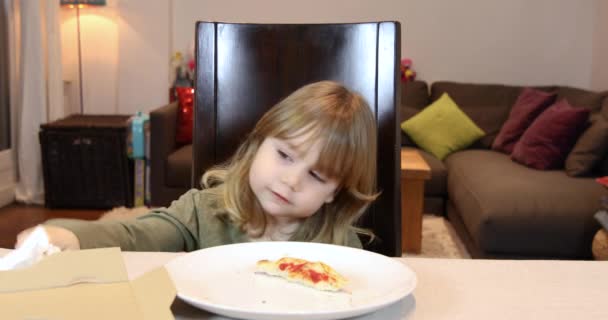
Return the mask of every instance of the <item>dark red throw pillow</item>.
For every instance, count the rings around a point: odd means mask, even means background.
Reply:
[[[581,133],[586,128],[589,115],[589,110],[585,108],[573,108],[564,98],[548,108],[541,114],[536,119],[532,124],[524,133],[515,146],[510,158],[531,168],[543,170],[558,169],[563,167],[565,158],[571,150]]]
[[[193,119],[193,104],[194,88],[190,87],[178,87],[175,89],[179,104],[178,108],[177,121],[176,137],[175,139],[177,144],[182,145],[192,143]]]
[[[542,91],[531,88],[524,88],[511,109],[510,113],[508,118],[501,128],[492,145],[492,150],[500,151],[507,154],[511,154],[515,145],[525,131],[540,114],[549,106],[555,102],[556,94]]]

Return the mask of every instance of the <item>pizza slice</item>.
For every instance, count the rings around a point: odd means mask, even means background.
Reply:
[[[299,283],[319,290],[330,291],[340,291],[347,284],[348,280],[326,264],[322,262],[312,262],[302,259],[288,257],[284,257],[276,261],[264,260],[258,261],[256,265],[256,272],[280,277],[292,282]]]

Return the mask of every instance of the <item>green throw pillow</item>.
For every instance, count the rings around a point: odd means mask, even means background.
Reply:
[[[442,160],[451,153],[465,148],[469,146],[475,141],[486,134],[460,109],[446,92],[440,98],[411,118],[401,123],[401,129],[410,136],[415,143],[424,150],[432,154],[437,158]]]

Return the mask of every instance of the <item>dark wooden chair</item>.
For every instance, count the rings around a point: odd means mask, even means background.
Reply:
[[[308,83],[327,79],[341,82],[364,96],[377,116],[378,138],[378,188],[382,192],[361,221],[362,226],[372,229],[380,239],[365,248],[390,256],[401,256],[400,169],[400,139],[398,122],[400,41],[400,24],[396,22],[381,22],[330,24],[251,24],[208,22],[198,22],[196,26],[196,69],[192,183],[196,188],[204,171],[230,157],[264,112],[293,91]]]

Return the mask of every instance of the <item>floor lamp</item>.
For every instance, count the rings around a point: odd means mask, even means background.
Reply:
[[[77,23],[77,36],[78,58],[78,70],[79,74],[78,78],[79,82],[79,90],[80,112],[82,115],[84,112],[83,96],[82,73],[82,57],[81,44],[80,21],[80,10],[89,6],[104,6],[107,2],[104,0],[60,0],[60,4],[71,9],[76,9]]]

